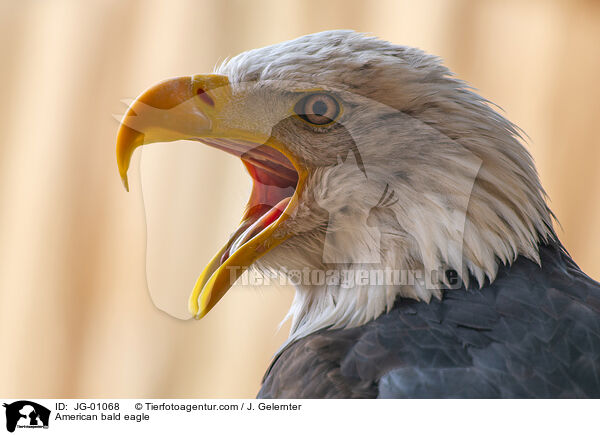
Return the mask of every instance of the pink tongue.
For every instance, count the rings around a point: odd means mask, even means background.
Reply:
[[[229,249],[224,253],[221,259],[221,264],[244,244],[268,226],[279,218],[287,206],[291,198],[290,196],[281,200],[278,204],[271,208],[268,212],[261,216],[251,225],[231,244]]]

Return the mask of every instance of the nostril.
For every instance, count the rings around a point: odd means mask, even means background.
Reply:
[[[196,92],[202,101],[209,105],[214,107],[214,102],[212,98],[208,95],[204,89],[200,88],[198,88],[197,92]]]

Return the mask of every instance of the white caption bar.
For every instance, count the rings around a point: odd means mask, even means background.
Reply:
[[[393,433],[420,434],[472,434],[543,433],[582,433],[597,429],[597,417],[600,401],[572,400],[522,401],[510,400],[313,400],[226,400],[204,399],[100,399],[63,400],[43,399],[15,399],[0,399],[4,406],[0,411],[4,433],[27,434],[105,434],[110,432],[134,434],[163,433],[214,433],[275,434],[301,434],[305,435]]]

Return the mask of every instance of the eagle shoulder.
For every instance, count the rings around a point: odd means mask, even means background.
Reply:
[[[559,244],[540,248],[541,266],[521,256],[512,266],[502,266],[495,281],[479,290],[463,289],[446,291],[442,300],[427,303],[404,299],[398,300],[393,310],[360,327],[340,330],[323,330],[291,343],[276,358],[265,376],[259,397],[314,398],[402,398],[511,398],[600,397],[600,285],[582,272]]]

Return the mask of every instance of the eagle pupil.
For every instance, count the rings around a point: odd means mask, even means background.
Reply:
[[[322,101],[318,101],[313,104],[312,110],[313,108],[313,113],[318,116],[323,116],[326,114],[328,109],[327,104]]]

